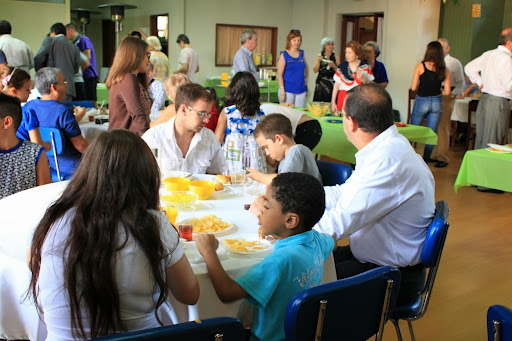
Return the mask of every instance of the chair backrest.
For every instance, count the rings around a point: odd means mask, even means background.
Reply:
[[[215,341],[219,340],[228,341],[239,341],[243,340],[244,330],[242,323],[237,319],[229,317],[220,317],[196,321],[187,322],[169,326],[160,327],[137,331],[110,335],[101,337],[94,339],[100,341],[133,341],[137,340],[156,341],[165,341],[169,340],[176,341]]]
[[[55,150],[58,156],[59,155],[61,154],[64,148],[64,137],[60,129],[52,127],[39,127],[40,133],[42,140],[48,142],[52,142],[52,150],[48,151],[47,155],[53,156],[53,150]],[[53,132],[55,141],[52,141],[51,133]],[[53,143],[55,143],[55,147],[54,148]]]
[[[512,310],[504,306],[500,305],[495,305],[490,307],[487,312],[487,332],[489,341],[497,341],[512,340]]]
[[[322,177],[322,181],[324,186],[329,186],[340,185],[344,183],[351,175],[353,171],[351,167],[347,165],[339,163],[324,161],[320,160],[316,160],[316,162]]]
[[[62,104],[71,109],[72,109],[76,106],[78,106],[88,108],[93,108],[95,107],[93,102],[84,100],[85,101],[77,101],[63,102]]]
[[[424,244],[421,257],[421,262],[426,268],[430,268],[434,266],[439,262],[446,237],[449,225],[447,221],[449,213],[447,202],[443,201],[436,202],[435,216],[429,226],[426,238]]]
[[[418,293],[418,297],[415,301],[405,305],[397,306],[391,315],[395,319],[410,319],[415,320],[421,317],[426,311],[432,291],[436,276],[439,266],[442,253],[446,239],[449,226],[448,220],[449,209],[446,201],[438,201],[436,207],[434,217],[428,228],[428,229],[421,256],[421,262],[424,268],[428,269],[428,274],[422,291]]]
[[[50,161],[50,172],[53,182],[61,181],[65,178],[61,176],[58,158],[58,155],[61,155],[64,149],[64,137],[60,129],[53,127],[39,127],[41,137],[43,141],[50,141],[52,146],[51,150],[46,152],[47,155],[53,157],[53,165]]]
[[[407,119],[406,123],[409,123],[411,114],[411,100],[414,100],[417,94],[417,91],[412,91],[414,90],[410,89],[408,91],[408,104]]]
[[[292,298],[287,307],[285,321],[286,340],[315,340],[318,331],[322,340],[366,340],[380,331],[379,336],[383,334],[383,327],[388,318],[388,312],[394,307],[398,292],[401,275],[397,268],[387,266],[383,266],[352,277],[325,284],[305,290]]]

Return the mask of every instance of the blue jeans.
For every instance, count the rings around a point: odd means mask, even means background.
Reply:
[[[420,125],[426,115],[426,126],[430,128],[435,132],[437,132],[437,128],[442,112],[442,96],[432,96],[426,97],[416,96],[414,105],[409,124]],[[432,145],[425,145],[423,158],[427,163],[430,159],[430,156],[433,150],[434,146]]]

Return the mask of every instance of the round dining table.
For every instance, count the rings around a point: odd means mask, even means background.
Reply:
[[[46,336],[46,328],[35,307],[31,301],[23,299],[30,280],[30,273],[26,264],[26,253],[30,245],[33,233],[49,205],[59,198],[67,186],[68,180],[33,188],[17,193],[0,200],[0,215],[2,219],[0,230],[0,339],[19,339],[44,340]],[[204,260],[198,253],[193,242],[186,242],[184,248],[200,286],[200,296],[197,304],[191,306],[177,302],[171,295],[160,311],[164,324],[174,324],[199,319],[223,316],[237,317],[246,322],[250,322],[251,308],[245,299],[226,304],[219,300],[209,278]],[[224,190],[215,192],[209,200],[198,200],[193,206],[179,210],[176,225],[189,222],[193,218],[201,218],[206,215],[214,214],[222,220],[233,224],[229,231],[216,237],[220,239],[227,237],[232,238],[258,235],[258,222],[256,217],[243,208],[245,204],[249,204],[260,194],[264,193],[264,185],[248,182],[241,196],[234,196],[230,186],[225,186]],[[234,253],[219,248],[218,253],[224,268],[230,277],[235,278],[247,272],[249,268],[261,261],[270,251],[250,255]],[[323,278],[324,283],[337,280],[332,255],[325,264]],[[191,179],[206,180],[212,179],[213,175],[191,175]],[[160,195],[167,193],[162,186]]]

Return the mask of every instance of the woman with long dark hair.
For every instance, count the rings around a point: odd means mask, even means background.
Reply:
[[[91,144],[61,197],[49,207],[34,233],[29,258],[29,265],[32,275],[29,289],[48,329],[48,340],[79,339],[89,339],[116,332],[144,329],[162,325],[157,311],[167,298],[169,290],[179,302],[195,305],[199,296],[199,286],[181,246],[178,242],[178,234],[159,207],[160,176],[156,160],[145,142],[133,133],[125,130],[113,130],[99,135]]]
[[[230,169],[247,167],[260,170],[261,172],[266,173],[266,163],[265,154],[255,141],[253,134],[255,127],[264,114],[260,109],[260,94],[258,84],[253,75],[249,72],[238,72],[233,78],[226,92],[224,99],[224,104],[225,108],[221,111],[215,132],[226,154],[226,159]]]
[[[442,113],[442,95],[449,95],[451,91],[450,84],[450,74],[444,62],[444,55],[442,45],[437,41],[433,41],[428,44],[423,61],[416,65],[413,75],[411,89],[417,93],[409,124],[420,125],[424,118],[427,120],[426,125],[436,132],[439,120]],[[433,145],[425,145],[423,158],[426,162],[430,162],[430,157],[433,150]],[[442,82],[444,86],[444,90],[440,90]]]
[[[135,132],[141,136],[149,127],[150,120],[149,115],[151,111],[152,101],[148,90],[148,85],[147,72],[151,54],[147,43],[140,39],[132,37],[126,37],[120,44],[116,53],[108,76],[106,80],[106,85],[109,90],[109,129],[126,129]]]

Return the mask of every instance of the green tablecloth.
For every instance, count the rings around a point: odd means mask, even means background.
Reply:
[[[104,101],[105,104],[108,104],[109,100],[109,92],[107,88],[106,87],[105,83],[98,83],[97,86],[97,102],[100,106],[103,101]]]
[[[277,80],[271,80],[269,85],[270,89],[268,89],[268,85],[269,81],[267,80],[260,80],[260,92],[262,99],[266,102],[271,102],[278,103],[279,101],[278,95],[278,91],[279,85]],[[205,87],[214,87],[216,91],[217,96],[221,101],[224,96],[227,88],[220,85],[220,76],[214,76],[206,79],[205,83]],[[268,95],[269,91],[270,90],[270,98]]]
[[[355,164],[355,154],[357,150],[348,140],[343,129],[343,123],[331,123],[328,121],[342,121],[341,117],[326,116],[326,117],[317,118],[322,128],[322,136],[318,145],[314,148],[313,152],[321,155],[325,155],[335,159]],[[409,141],[437,145],[437,136],[430,128],[422,126],[409,125],[406,127],[399,127],[398,131],[408,139]]]
[[[512,168],[512,153],[495,153],[482,149],[466,151],[454,185],[455,192],[457,192],[459,187],[464,186],[476,185],[505,191],[512,192],[512,179],[510,176]]]

